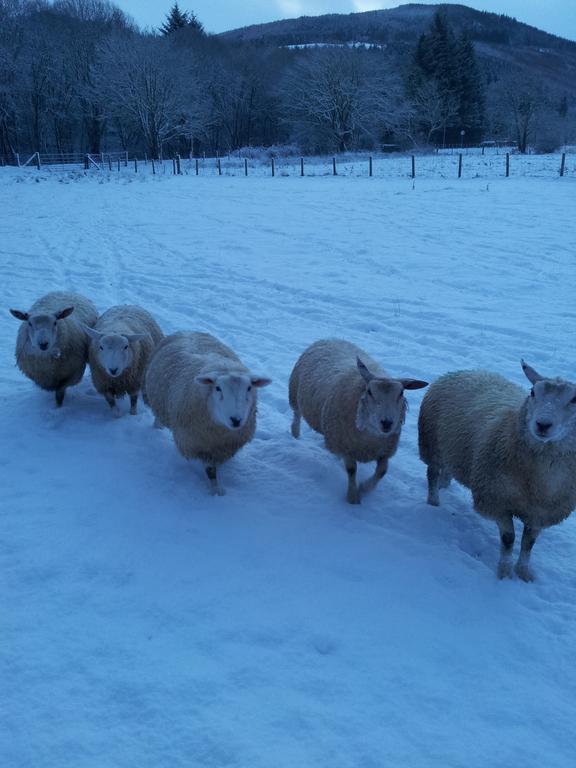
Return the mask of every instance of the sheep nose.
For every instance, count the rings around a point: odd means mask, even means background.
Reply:
[[[232,426],[236,428],[240,426],[241,420],[240,418],[235,417],[231,417],[230,420]]]
[[[381,421],[382,430],[385,432],[389,432],[391,430],[393,423],[391,420],[386,419]]]
[[[116,375],[118,371],[118,370],[117,366],[116,368],[109,368],[109,371],[111,375]]]
[[[48,343],[46,342],[41,342],[39,345],[40,349],[44,351],[48,348]]]
[[[543,422],[537,421],[536,423],[539,434],[544,435],[547,433],[552,425],[552,423],[548,422]]]

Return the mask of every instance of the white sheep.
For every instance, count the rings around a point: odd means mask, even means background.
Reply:
[[[522,360],[523,371],[533,386],[528,396],[522,388],[496,374],[474,371],[445,374],[432,385],[423,400],[419,418],[419,440],[420,456],[428,468],[428,504],[439,505],[439,488],[448,485],[452,477],[471,490],[476,512],[498,523],[501,545],[498,576],[503,578],[512,576],[512,551],[515,537],[513,518],[518,517],[524,525],[520,554],[514,570],[521,579],[529,582],[534,578],[529,565],[531,550],[541,529],[559,523],[569,515],[576,505],[576,384],[559,379],[544,378]]]
[[[343,459],[348,477],[347,502],[357,505],[364,494],[374,489],[387,470],[389,460],[396,452],[407,407],[404,391],[424,388],[428,383],[419,380],[391,378],[379,365],[362,350],[353,344],[340,339],[329,339],[315,342],[301,355],[292,372],[289,384],[289,401],[293,412],[292,435],[299,438],[301,417],[316,431],[324,436],[326,449]],[[356,480],[357,462],[377,461],[374,476],[358,486]]]
[[[64,400],[66,388],[79,383],[83,376],[88,356],[88,341],[82,326],[94,326],[98,316],[96,308],[90,300],[78,294],[66,292],[51,292],[37,300],[27,312],[11,309],[11,314],[22,322],[18,332],[16,344],[16,362],[21,371],[42,389],[55,392],[56,403],[59,408]]]
[[[251,374],[234,352],[214,337],[205,333],[179,332],[165,338],[152,354],[145,376],[143,391],[143,399],[151,408],[156,418],[155,426],[166,426],[172,431],[178,450],[187,459],[199,459],[205,463],[212,494],[223,495],[224,491],[218,481],[217,466],[228,460],[253,437],[256,425],[257,389],[269,385],[270,379]]]
[[[97,391],[104,396],[115,416],[121,415],[115,398],[128,394],[130,398],[130,414],[136,415],[138,393],[141,389],[144,373],[148,360],[153,350],[163,337],[162,331],[151,314],[142,308],[134,305],[113,306],[101,315],[93,328],[86,327],[85,331],[90,338],[89,360],[93,384]]]

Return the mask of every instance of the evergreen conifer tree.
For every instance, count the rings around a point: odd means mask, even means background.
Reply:
[[[161,32],[165,35],[168,35],[187,26],[189,22],[189,18],[186,11],[181,11],[177,2],[175,2],[167,15],[166,20],[160,28]]]
[[[440,101],[439,109],[445,116],[442,127],[437,129],[436,139],[440,140],[439,132],[442,131],[442,139],[450,143],[460,142],[461,130],[465,131],[466,141],[478,141],[481,137],[484,120],[484,87],[477,63],[473,43],[465,33],[458,39],[449,24],[445,12],[439,11],[434,16],[429,30],[421,35],[414,52],[412,66],[408,79],[407,88],[408,94],[415,103],[419,102],[418,95],[425,89],[437,94]]]

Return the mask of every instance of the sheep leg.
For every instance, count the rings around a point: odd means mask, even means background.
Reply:
[[[130,394],[130,414],[132,415],[136,415],[137,413],[137,407],[138,393],[133,393],[135,394]]]
[[[534,576],[529,564],[532,549],[537,538],[540,532],[539,528],[531,527],[525,524],[521,541],[521,551],[517,562],[515,566],[515,572],[519,578],[526,582],[530,582],[534,580]]]
[[[208,465],[205,470],[208,478],[210,482],[210,487],[211,495],[216,495],[221,496],[225,495],[225,491],[220,485],[218,481],[217,472],[217,468],[213,465]]]
[[[386,473],[388,468],[388,459],[382,456],[377,462],[374,474],[360,485],[360,494],[361,496],[373,490]]]
[[[441,474],[439,469],[436,465],[430,464],[427,468],[428,494],[427,501],[428,504],[434,506],[439,506],[439,498],[440,476]]]
[[[347,502],[351,504],[360,504],[360,492],[356,481],[357,465],[356,461],[352,459],[344,458],[346,471],[348,476]]]
[[[439,488],[443,489],[449,487],[452,481],[452,477],[450,473],[444,468],[440,471],[439,482]]]
[[[112,410],[113,415],[116,417],[120,417],[120,411],[117,404],[116,399],[114,395],[111,391],[107,391],[104,395],[107,402]]]
[[[301,420],[301,414],[299,410],[295,409],[293,413],[293,418],[291,428],[291,432],[294,438],[300,438]]]
[[[512,551],[515,539],[515,534],[512,516],[511,515],[498,521],[498,525],[500,533],[501,544],[500,553],[500,558],[497,570],[497,575],[499,579],[510,578],[512,575]]]
[[[61,387],[56,390],[55,394],[55,398],[57,407],[61,407],[63,403],[65,395],[66,389],[65,387]]]

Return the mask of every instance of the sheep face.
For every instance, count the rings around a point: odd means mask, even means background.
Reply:
[[[532,437],[541,442],[555,442],[560,441],[576,430],[576,386],[568,382],[549,380],[542,380],[534,384],[527,402],[527,426]]]
[[[404,421],[406,408],[406,401],[404,397],[404,388],[399,381],[374,378],[366,385],[366,389],[359,401],[356,417],[356,426],[361,431],[367,431],[376,435],[393,435],[399,432]]]
[[[522,361],[522,368],[527,378],[533,384],[526,406],[526,422],[529,433],[536,440],[542,442],[557,442],[562,440],[572,433],[576,432],[576,384],[558,379],[548,379],[541,375],[533,368]]]
[[[196,382],[208,388],[207,405],[210,415],[215,422],[230,430],[239,430],[245,425],[256,405],[256,390],[270,383],[270,379],[244,374],[234,374],[210,373],[196,377]]]
[[[427,382],[413,379],[392,379],[376,377],[358,357],[357,366],[358,371],[366,383],[366,389],[359,401],[356,416],[356,427],[361,431],[367,431],[378,436],[387,435],[391,436],[399,433],[404,422],[407,405],[403,390],[412,389],[418,389],[428,386]]]
[[[59,321],[67,317],[74,311],[74,307],[69,307],[53,314],[39,314],[33,315],[15,310],[9,310],[13,316],[27,324],[27,335],[29,344],[32,350],[37,354],[46,356],[53,355],[58,356],[59,352],[57,345],[58,335],[58,325]]]
[[[93,353],[102,369],[112,378],[120,377],[132,364],[134,359],[134,344],[146,338],[147,334],[103,334],[85,326],[86,333],[91,337],[93,346]]]

